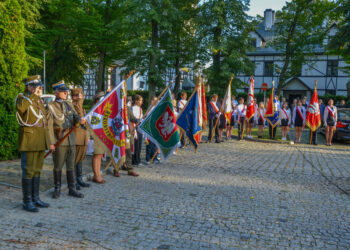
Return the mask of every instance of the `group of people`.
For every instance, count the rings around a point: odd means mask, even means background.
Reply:
[[[50,207],[48,203],[42,201],[39,196],[40,178],[42,168],[44,163],[45,151],[48,150],[52,153],[54,167],[53,171],[54,183],[54,190],[52,198],[57,199],[61,196],[62,167],[66,164],[66,173],[68,188],[68,195],[77,198],[83,198],[84,196],[79,190],[83,187],[89,187],[89,185],[83,181],[82,174],[82,163],[86,155],[89,138],[88,127],[87,129],[85,117],[86,113],[83,107],[84,94],[81,88],[75,88],[70,91],[63,81],[61,81],[52,85],[55,96],[55,101],[49,103],[46,108],[41,98],[43,86],[41,81],[41,77],[39,75],[29,77],[24,80],[25,88],[25,92],[18,95],[15,100],[16,110],[16,117],[19,125],[18,142],[18,149],[21,155],[22,180],[23,202],[23,209],[32,212],[38,212],[40,208]],[[139,155],[132,154],[132,148],[135,148],[136,153],[140,146],[137,141],[143,137],[135,134],[135,142],[132,135],[130,142],[126,144],[126,161],[120,169],[127,171],[130,176],[138,177],[138,174],[133,170],[132,165],[137,165],[139,161]],[[94,175],[92,180],[97,183],[101,184],[105,182],[100,173],[102,155],[106,152],[104,144],[97,138],[94,139],[94,155],[92,161],[92,166]],[[142,98],[136,97],[134,107],[128,107],[130,124],[135,124],[139,123],[142,115],[142,110],[135,108],[142,105]],[[95,96],[93,105],[97,103],[104,95],[103,91]],[[114,176],[119,177],[119,169],[114,165]],[[71,91],[72,102],[68,101],[68,96]]]
[[[235,124],[237,124],[238,134],[238,140],[244,139],[242,138],[245,131],[247,138],[252,139],[252,129],[256,124],[258,128],[258,138],[262,138],[264,129],[268,124],[269,128],[269,139],[276,139],[276,134],[277,126],[272,126],[267,120],[265,116],[266,110],[264,102],[257,103],[255,98],[255,114],[249,120],[247,117],[247,106],[243,97],[239,97],[238,102],[233,95],[231,100],[232,110],[230,122],[220,110],[221,104],[218,100],[218,95],[214,94],[208,104],[208,116],[209,132],[208,141],[212,141],[211,140],[215,131],[215,142],[219,143],[223,141],[223,130],[226,129],[226,136],[229,140],[232,134],[232,130]],[[276,97],[275,109],[279,111],[279,125],[281,128],[282,140],[286,142],[288,132],[292,126],[295,130],[295,143],[300,143],[302,134],[306,124],[306,117],[308,105],[306,97],[294,100],[290,110],[289,105],[285,98],[282,98],[282,103],[277,96]],[[332,145],[332,140],[337,121],[337,109],[334,105],[334,100],[329,98],[327,106],[323,105],[323,99],[319,99],[319,104],[322,126],[326,126],[326,145],[328,146]],[[317,145],[317,131],[312,133],[312,143]]]

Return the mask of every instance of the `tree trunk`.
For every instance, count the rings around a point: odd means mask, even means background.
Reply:
[[[285,50],[286,52],[284,63],[281,71],[277,89],[276,92],[277,95],[279,95],[283,87],[285,87],[285,82],[287,77],[287,73],[286,75],[290,62],[291,58],[293,52],[291,48],[291,43],[294,38],[296,28],[299,16],[300,16],[301,9],[299,7],[295,14],[293,21],[291,24],[290,30],[288,36]]]
[[[212,56],[213,60],[213,73],[212,78],[210,83],[209,83],[212,88],[212,89],[216,89],[220,88],[220,84],[221,66],[221,51],[219,50],[215,51],[214,51]],[[219,48],[220,46],[220,39],[222,31],[222,29],[218,27],[216,27],[214,31],[214,48]]]
[[[102,91],[104,91],[105,75],[105,52],[100,50],[99,57],[98,69],[96,73],[96,78],[97,92]]]
[[[179,90],[180,86],[181,73],[180,70],[180,42],[178,38],[177,45],[176,53],[175,66],[175,84],[173,92],[175,93],[175,97],[176,96]]]
[[[156,79],[157,70],[156,68],[157,60],[157,56],[155,52],[153,50],[150,55],[149,69],[148,74],[148,81],[149,91],[148,96],[149,94],[149,99],[153,96],[155,95]],[[156,20],[152,19],[151,23],[152,27],[152,31],[151,44],[152,48],[158,48],[158,23]]]

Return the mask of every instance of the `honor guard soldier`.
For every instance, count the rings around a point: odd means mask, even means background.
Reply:
[[[52,85],[56,98],[56,100],[48,105],[48,123],[50,140],[56,143],[62,140],[63,137],[78,123],[85,124],[85,119],[79,116],[71,103],[67,102],[68,93],[69,89],[65,85],[64,80]],[[81,198],[85,196],[76,190],[76,185],[74,172],[74,168],[76,148],[76,138],[74,133],[71,133],[67,138],[66,137],[56,149],[54,144],[49,147],[53,151],[54,172],[53,170],[54,178],[54,182],[55,190],[54,188],[53,198],[57,199],[60,195],[61,185],[61,177],[63,165],[66,164],[66,172],[69,191],[69,195],[74,197]]]
[[[79,127],[74,130],[75,135],[76,139],[76,147],[75,164],[75,168],[76,180],[77,184],[76,186],[77,190],[80,190],[80,187],[89,187],[90,185],[84,182],[82,178],[82,163],[86,155],[88,142],[89,141],[87,129],[84,124],[79,126]],[[79,116],[83,117],[86,115],[86,111],[83,107],[84,96],[83,91],[81,88],[74,88],[76,89],[72,89],[71,93],[73,101],[73,105],[76,111]]]
[[[19,94],[16,98],[16,117],[19,124],[18,143],[18,149],[21,154],[22,182],[23,198],[23,209],[32,212],[37,212],[39,211],[37,207],[49,207],[49,204],[42,202],[39,197],[40,176],[43,165],[45,149],[47,149],[51,143],[47,134],[47,122],[46,111],[42,100],[40,97],[42,93],[42,83],[39,75],[29,77],[24,80],[26,90],[24,94]]]

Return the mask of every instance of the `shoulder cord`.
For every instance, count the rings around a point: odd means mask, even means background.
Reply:
[[[35,110],[34,110],[32,105],[33,103],[30,99],[23,95],[22,97],[27,100],[30,104],[29,108],[32,112],[32,113],[37,119],[33,124],[29,124],[28,122],[29,116],[29,110],[27,110],[27,118],[25,122],[22,119],[18,112],[17,110],[16,112],[16,117],[17,121],[20,126],[24,126],[31,127],[37,125],[40,120],[43,119],[43,114],[41,110],[39,108],[39,114],[37,114]],[[15,100],[15,103],[17,103],[18,95]]]
[[[63,114],[61,114],[60,118],[55,112],[51,106],[50,103],[48,106],[51,112],[55,119],[60,120],[58,121],[63,121],[65,117],[65,115]]]

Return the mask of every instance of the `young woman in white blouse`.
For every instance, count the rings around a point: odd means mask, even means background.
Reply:
[[[297,105],[294,109],[293,112],[293,122],[295,129],[295,143],[300,143],[301,139],[301,134],[304,129],[306,120],[306,110],[302,105],[302,101],[300,100],[298,100]]]
[[[337,109],[334,105],[334,101],[333,99],[329,99],[328,104],[324,111],[324,113],[323,120],[326,127],[326,144],[327,146],[331,146],[334,132],[337,121]]]
[[[285,141],[288,133],[289,131],[289,127],[291,123],[291,112],[289,108],[288,107],[288,103],[286,102],[285,101],[282,105],[282,107],[279,112],[279,117],[281,126],[282,140]]]
[[[260,101],[259,106],[256,110],[255,116],[255,120],[258,126],[258,138],[262,138],[263,135],[263,131],[265,123],[265,117],[264,119],[265,113],[266,111],[264,107],[264,103]]]

